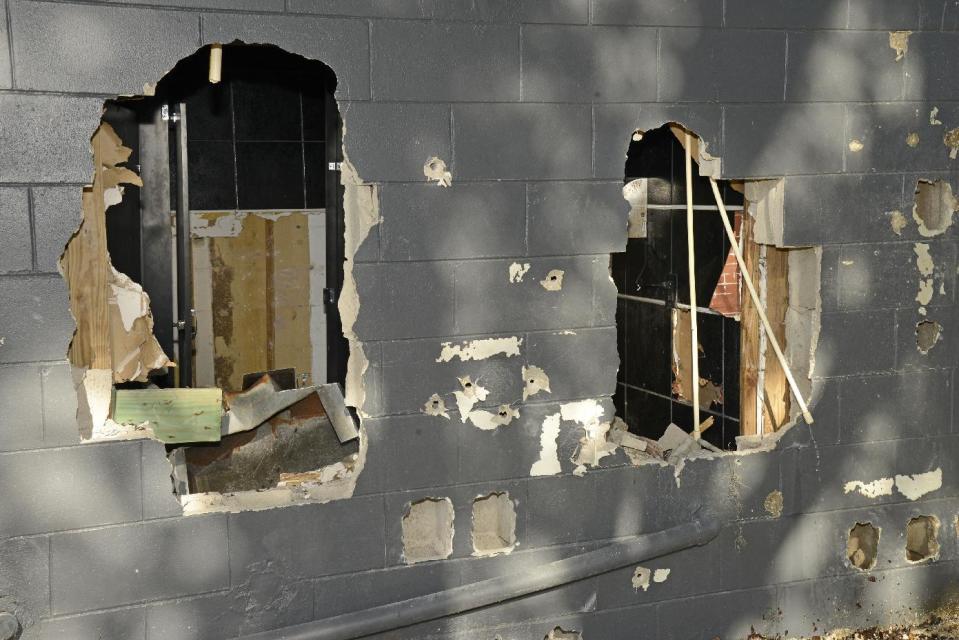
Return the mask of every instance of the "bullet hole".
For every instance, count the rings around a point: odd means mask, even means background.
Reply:
[[[906,139],[906,143],[909,147],[914,148],[918,147],[920,140],[918,133],[912,132],[907,135]]]
[[[541,286],[548,291],[558,291],[562,289],[563,280],[564,274],[563,270],[554,269],[547,274],[546,278],[540,281]]]
[[[941,326],[937,321],[925,320],[918,323],[916,327],[917,345],[919,352],[925,355],[934,347],[939,340],[941,335]]]
[[[650,569],[638,565],[635,569],[631,579],[631,583],[634,590],[638,592],[641,588],[644,592],[648,591],[652,578],[652,573]]]
[[[890,225],[894,234],[901,236],[903,230],[907,225],[907,220],[900,210],[889,212],[890,218]]]
[[[870,523],[856,523],[849,532],[846,551],[848,560],[852,566],[864,571],[872,570],[876,563],[880,530]]]
[[[854,139],[849,142],[848,147],[851,153],[857,153],[863,151],[864,145],[859,139]]]
[[[411,503],[402,520],[403,555],[407,564],[450,558],[453,550],[453,528],[454,512],[452,503],[449,498],[427,498],[420,501]]]
[[[918,180],[915,194],[915,202],[913,210],[913,217],[919,227],[919,233],[926,238],[942,234],[952,223],[953,214],[959,207],[959,202],[953,194],[950,182],[939,180],[934,181]]]
[[[544,640],[582,640],[582,635],[576,631],[567,631],[557,626],[545,636]]]
[[[449,417],[445,403],[445,401],[437,394],[433,394],[424,405],[423,412],[431,416],[439,416],[449,419]]]
[[[907,523],[906,534],[906,557],[909,562],[916,563],[936,559],[939,554],[938,532],[940,524],[937,517],[921,515],[912,519]]]
[[[507,492],[495,492],[486,496],[476,498],[473,503],[472,514],[472,539],[474,551],[473,555],[482,556],[489,556],[510,552],[516,544],[516,537],[515,533],[516,521],[515,505]]]
[[[533,396],[543,391],[551,393],[549,377],[540,367],[534,366],[524,367],[522,371],[524,378],[524,384],[523,399],[524,401]]]
[[[428,181],[436,181],[438,186],[447,187],[451,186],[452,178],[452,174],[447,169],[446,162],[435,156],[429,159],[424,165],[423,172]]]

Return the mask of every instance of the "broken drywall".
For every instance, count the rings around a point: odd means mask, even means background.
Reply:
[[[503,338],[490,338],[465,341],[459,344],[448,342],[441,343],[441,353],[435,362],[451,362],[455,357],[464,362],[472,360],[482,360],[498,355],[503,355],[510,357],[519,355],[523,339],[514,336]]]
[[[905,497],[914,501],[927,494],[942,488],[942,472],[941,467],[928,472],[910,475],[895,475],[895,477],[885,477],[870,481],[853,480],[845,483],[843,489],[845,494],[857,492],[866,497],[871,498],[892,495],[894,487]]]

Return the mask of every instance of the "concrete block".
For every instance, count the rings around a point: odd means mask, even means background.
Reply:
[[[47,272],[57,272],[59,259],[63,252],[69,239],[77,229],[81,220],[81,187],[76,186],[33,187],[34,224],[38,269]]]
[[[937,31],[944,30],[943,27],[944,18],[947,10],[947,5],[954,4],[956,0],[919,0],[919,23],[918,30],[927,31]]]
[[[366,467],[358,480],[357,494],[374,493],[455,484],[460,477],[458,460],[459,436],[464,426],[441,417],[416,415],[368,419],[364,421],[370,440]]]
[[[202,36],[204,43],[242,41],[246,43],[268,43],[313,60],[321,61],[333,70],[337,79],[337,99],[367,99],[371,98],[370,83],[370,49],[368,23],[360,20],[299,16],[269,16],[252,17],[247,15],[230,13],[217,14],[203,14],[202,21]],[[345,110],[341,105],[341,114],[345,114]]]
[[[624,180],[626,155],[634,130],[645,131],[660,127],[670,122],[676,122],[684,125],[706,141],[708,152],[714,156],[722,156],[722,109],[716,105],[692,105],[638,104],[628,104],[594,105],[594,178]]]
[[[923,371],[888,375],[845,378],[841,384],[841,441],[847,443],[922,437],[949,433],[951,424],[951,407],[941,400],[951,395],[951,375],[946,371]]]
[[[903,371],[935,371],[937,375],[946,375],[945,369],[949,368],[959,359],[959,337],[945,328],[956,325],[959,309],[955,306],[928,307],[926,316],[919,315],[916,309],[897,309],[897,326],[896,369]],[[917,332],[921,323],[928,321],[939,323],[939,338],[925,354],[918,349]]]
[[[922,32],[910,37],[909,50],[905,58],[906,84],[905,99],[928,101],[949,101],[959,99],[959,90],[948,80],[959,73],[959,67],[950,52],[959,44],[959,33],[944,33]],[[939,119],[946,123],[946,130],[955,127],[955,120]],[[944,111],[941,104],[940,111]]]
[[[623,27],[550,26],[530,26],[523,29],[522,100],[536,102],[638,101],[656,99],[656,70],[657,33],[655,29]]]
[[[846,107],[845,171],[852,172],[947,171],[953,169],[953,161],[949,158],[950,150],[942,141],[948,127],[930,125],[930,112],[935,105],[928,103],[887,103],[866,105],[850,105]],[[937,119],[946,123],[959,121],[959,104],[940,104]],[[914,148],[907,143],[907,136],[915,132],[920,139]],[[848,145],[853,141],[857,141],[863,145],[858,152]]]
[[[0,432],[0,450],[5,451],[42,447],[43,439],[43,415],[37,409],[42,403],[42,388],[38,365],[32,364],[0,365],[0,405],[5,408],[3,421],[4,427]]]
[[[519,0],[517,8],[519,12],[520,19],[524,22],[535,23],[561,23],[586,24],[589,20],[589,0],[557,0],[547,3],[543,3],[536,0]]]
[[[521,283],[511,282],[509,276],[510,260],[480,260],[458,263],[455,268],[456,294],[455,318],[457,332],[462,334],[569,328],[609,324],[598,312],[606,310],[594,306],[594,279],[601,270],[608,272],[608,256],[582,256],[571,258],[553,258],[531,259],[529,268]],[[547,290],[540,282],[549,281],[554,271],[563,271],[561,290]]]
[[[527,188],[527,212],[528,256],[594,254],[625,251],[626,221],[629,205],[622,196],[622,182],[543,182],[529,184]]]
[[[45,446],[59,446],[79,444],[79,429],[77,421],[77,396],[72,377],[72,365],[65,363],[41,365],[39,370],[43,389],[43,439]]]
[[[140,446],[138,442],[95,445],[64,449],[1,454],[0,477],[6,489],[0,503],[0,535],[14,536],[132,521],[141,517],[140,479]]]
[[[423,166],[433,156],[452,164],[449,106],[435,104],[350,102],[340,104],[340,112],[344,121],[344,145],[350,160],[363,180],[369,182],[400,181],[424,182]],[[454,183],[459,175],[454,165],[452,169]]]
[[[763,634],[768,631],[770,635],[775,634],[778,626],[774,616],[763,616],[761,612],[776,612],[783,605],[775,586],[756,589],[741,590],[673,600],[658,605],[658,633],[654,636],[662,640],[685,640],[691,638],[746,638],[751,633]],[[723,615],[716,616],[716,611],[722,611]]]
[[[373,9],[373,0],[287,0],[287,8],[290,13],[309,13],[325,15],[366,17],[378,15]]]
[[[959,30],[959,3],[954,0],[946,0],[943,8],[942,19],[942,25],[941,27],[943,31],[954,31]]]
[[[563,332],[538,332],[528,334],[525,352],[528,363],[543,369],[549,377],[551,390],[550,394],[538,394],[531,399],[556,401],[590,397],[609,396],[615,391],[616,377],[619,360],[616,343],[616,330],[612,326],[594,329],[579,329],[573,335]]]
[[[226,516],[216,515],[173,520],[166,520],[126,526],[58,534],[51,537],[51,584],[53,612],[57,614],[76,612],[173,597],[226,588],[229,582],[229,570],[226,538]]]
[[[146,609],[137,607],[43,620],[35,630],[37,640],[60,640],[67,637],[76,640],[145,640],[146,616]]]
[[[656,26],[708,26],[717,27],[722,26],[722,7],[708,0],[685,0],[669,3],[636,3],[629,0],[592,0],[592,24],[630,24]]]
[[[725,12],[725,26],[737,28],[831,29],[846,29],[848,24],[848,3],[834,0],[727,0]]]
[[[559,104],[473,104],[453,106],[453,133],[455,141],[454,181],[459,176],[466,179],[580,179],[589,175],[591,164],[591,129],[590,108],[585,105]]]
[[[858,32],[828,31],[789,32],[787,73],[785,99],[791,102],[826,101],[886,101],[902,99],[904,83],[904,65],[895,62],[895,51],[889,47],[889,36],[887,32],[868,31]]]
[[[474,407],[496,407],[505,402],[513,402],[521,396],[523,388],[522,373],[524,358],[500,354],[486,359],[462,361],[458,356],[438,363],[445,343],[459,345],[468,339],[436,339],[383,342],[383,411],[387,414],[419,412],[434,393],[442,397],[454,421],[459,419],[454,391],[463,390],[459,378],[466,376],[489,392],[485,401],[477,401]],[[519,336],[524,342],[519,348],[521,353],[527,351],[529,343]],[[418,375],[410,376],[409,371],[418,371]]]
[[[220,9],[263,12],[282,12],[284,8],[283,0],[161,0],[161,2],[154,2],[150,0],[104,0],[108,2],[121,2],[125,4],[140,4],[150,6],[165,6],[192,9]]]
[[[374,96],[377,100],[454,101],[514,101],[520,98],[520,60],[519,27],[514,25],[495,25],[468,23],[447,23],[412,21],[374,21],[372,28],[372,79]]]
[[[148,519],[182,515],[182,509],[174,491],[172,476],[173,469],[171,463],[167,459],[165,446],[159,442],[145,439],[142,443],[142,451],[141,464],[142,468],[143,518]]]
[[[267,568],[253,579],[228,593],[207,595],[194,598],[173,600],[147,607],[146,630],[148,640],[204,640],[208,638],[230,638],[308,622],[312,619],[313,586],[311,581],[287,582],[277,576]]]
[[[722,170],[724,177],[773,177],[792,174],[837,173],[842,169],[843,149],[843,107],[830,104],[805,104],[801,105],[732,105],[725,108],[725,145]]]
[[[233,585],[240,585],[254,575],[269,562],[280,575],[293,580],[383,567],[384,531],[383,502],[381,497],[360,497],[317,505],[298,506],[230,515],[230,577]]]
[[[912,307],[917,306],[915,299],[919,286],[920,274],[916,267],[916,254],[912,243],[891,243],[844,245],[841,248],[838,275],[839,290],[838,307],[843,310],[854,310],[887,308],[905,306]]]
[[[148,11],[133,8],[86,5],[71,5],[56,7],[41,2],[13,2],[10,8],[12,19],[13,54],[17,86],[22,89],[112,94],[143,94],[143,83],[155,83],[180,60],[196,51],[199,36],[199,22],[194,14],[178,12]],[[137,42],[136,51],[116,46],[117,42]],[[52,41],[60,43],[57,47],[45,46]]]
[[[8,88],[12,87],[12,69],[9,51],[9,26],[7,22],[6,0],[0,6],[3,10],[3,14],[0,18],[0,88]]]
[[[717,542],[721,565],[720,572],[720,582],[722,590],[736,590],[805,579],[811,576],[811,569],[806,554],[806,546],[816,539],[816,523],[811,517],[802,515],[768,520],[744,521],[732,523],[724,528]]]
[[[69,311],[68,295],[65,282],[59,274],[55,275],[0,277],[0,299],[5,303],[0,309],[0,326],[4,327],[3,332],[4,341],[0,349],[0,362],[22,362],[36,360],[60,360],[64,358],[74,331],[74,323]]]
[[[5,114],[4,127],[0,132],[0,182],[89,182],[93,172],[89,141],[99,122],[103,101],[97,98],[86,98],[52,95],[0,94],[0,110]]]
[[[387,261],[513,256],[524,255],[526,248],[525,186],[521,183],[468,183],[446,188],[424,183],[414,185],[385,185],[380,191],[380,208],[383,220],[380,226],[381,258]]]
[[[893,211],[900,211],[908,220],[912,215],[902,207],[903,179],[901,175],[866,175],[791,176],[785,182],[784,221],[784,241],[791,245],[803,245],[866,242],[881,242],[917,236],[914,225],[908,225],[898,237],[892,230]]]
[[[756,31],[747,36],[741,32],[710,29],[662,29],[661,34],[658,98],[663,101],[722,102],[781,102],[785,93],[786,37],[784,32],[768,31]]]
[[[920,0],[849,0],[849,28],[853,29],[894,31],[899,30],[915,30],[919,28],[920,6]]]
[[[448,262],[417,262],[410,263],[376,264],[359,264],[354,267],[353,272],[359,290],[360,304],[359,318],[354,328],[361,340],[391,339],[455,335],[453,306],[453,270]]]
[[[820,292],[821,305],[824,312],[836,311],[838,307],[840,258],[842,245],[826,245],[822,247],[820,281],[821,285]],[[820,375],[818,371],[812,375]]]
[[[892,346],[895,342],[895,314],[893,310],[880,311],[824,312],[821,317],[821,332],[816,354],[815,377],[830,377],[888,371],[894,369],[895,355]]]
[[[28,190],[24,188],[5,187],[0,189],[0,252],[4,256],[0,265],[0,273],[27,271],[33,270],[33,261]]]
[[[7,539],[0,542],[0,599],[4,610],[18,615],[23,626],[34,623],[37,619],[50,613],[50,562],[49,541],[47,537]]]

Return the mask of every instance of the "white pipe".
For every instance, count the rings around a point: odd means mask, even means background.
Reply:
[[[700,425],[699,386],[699,366],[696,285],[695,264],[694,215],[691,148],[692,140],[690,133],[686,131],[685,138],[685,156],[687,227],[687,242],[690,310],[691,350],[692,378],[691,383],[693,412],[694,438],[698,440],[701,435]]]
[[[808,424],[813,423],[813,418],[799,390],[793,375],[774,333],[746,267],[732,228],[715,179],[710,178],[711,187],[721,216],[722,221],[740,267],[741,274],[762,322],[768,341],[772,346],[786,376],[792,392],[800,407],[804,418]],[[761,396],[762,390],[759,390]]]

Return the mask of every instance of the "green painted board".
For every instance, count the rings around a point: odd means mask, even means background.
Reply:
[[[170,443],[214,442],[220,440],[223,409],[222,390],[218,388],[187,388],[183,389],[120,389],[114,391],[113,404],[113,420],[122,424],[138,424],[149,422],[159,440]]]

